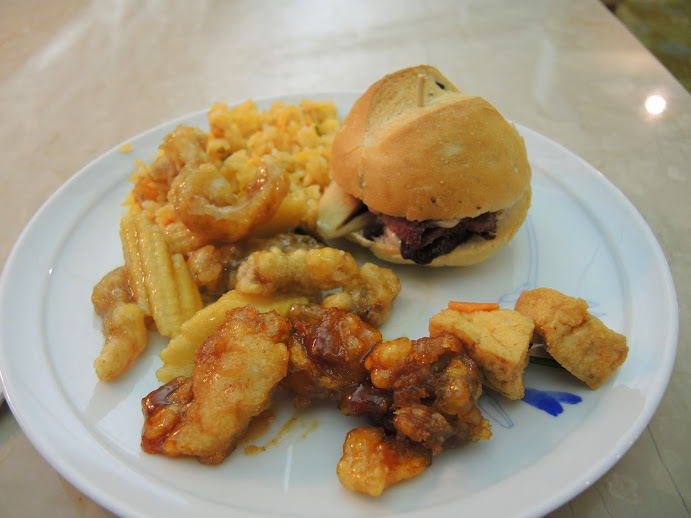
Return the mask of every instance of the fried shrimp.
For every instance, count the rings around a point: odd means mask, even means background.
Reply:
[[[105,338],[104,345],[98,357],[94,362],[94,368],[98,378],[105,381],[115,379],[125,372],[146,347],[148,340],[145,312],[134,302],[129,286],[127,268],[119,267],[105,275],[94,288],[92,294],[92,303],[97,314],[102,317],[102,331]]]
[[[130,290],[127,269],[123,266],[119,266],[102,277],[102,279],[93,287],[91,300],[95,311],[99,316],[104,317],[110,313],[116,305],[133,301],[133,297]]]
[[[291,328],[290,321],[274,312],[261,313],[250,305],[230,311],[215,333],[208,338],[197,351],[192,378],[177,377],[142,399],[142,409],[145,416],[145,423],[142,435],[142,448],[149,453],[156,453],[171,456],[189,455],[206,464],[217,464],[226,458],[234,449],[238,440],[246,430],[250,420],[268,407],[275,387],[285,377],[288,366],[288,352],[285,344]]]
[[[244,186],[237,178],[225,174],[221,168],[211,163],[203,163],[197,167],[187,167],[173,180],[169,195],[179,219],[192,231],[204,237],[231,242],[237,241],[248,234],[254,226],[268,222],[278,209],[290,189],[290,180],[281,164],[269,155],[261,158],[254,177]]]
[[[393,271],[367,262],[361,269],[351,254],[341,250],[328,247],[306,250],[297,250],[286,253],[274,247],[268,250],[253,253],[239,267],[237,276],[236,289],[243,293],[261,295],[271,295],[275,293],[295,293],[305,295],[315,300],[320,300],[324,291],[341,289],[341,291],[327,295],[322,301],[322,305],[329,307],[336,307],[344,311],[354,313],[370,325],[377,326],[384,322],[392,309],[393,301],[400,291],[400,281]]]

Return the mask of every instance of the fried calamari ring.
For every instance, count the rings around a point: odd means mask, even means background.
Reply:
[[[357,315],[341,311],[337,308],[310,305],[295,307],[288,316],[294,326],[287,344],[290,355],[290,362],[287,376],[282,382],[284,387],[309,400],[330,398],[339,401],[350,387],[368,379],[369,374],[362,361],[367,352],[375,345],[381,342],[382,336],[378,330],[362,321]]]
[[[283,167],[272,157],[266,156],[261,159],[254,178],[245,186],[241,186],[234,178],[227,178],[217,166],[211,163],[203,163],[197,167],[186,168],[173,180],[169,195],[178,218],[192,231],[206,238],[232,242],[236,241],[247,235],[254,226],[268,222],[277,210],[290,189],[290,180]]]
[[[344,311],[354,313],[367,323],[376,327],[384,322],[392,309],[393,301],[400,291],[401,286],[398,278],[392,270],[367,263],[360,268],[353,256],[345,251],[329,247],[306,250],[301,249],[286,253],[275,247],[265,251],[259,251],[250,255],[239,267],[236,282],[236,290],[242,293],[267,296],[277,293],[291,293],[305,295],[314,300],[321,300],[322,292],[341,289],[342,291],[331,294],[322,299],[322,305],[329,307],[336,307]]]

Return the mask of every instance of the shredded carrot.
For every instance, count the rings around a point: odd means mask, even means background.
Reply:
[[[449,301],[448,308],[454,310],[461,312],[488,311],[492,311],[500,309],[500,306],[496,303],[479,303],[471,302]]]

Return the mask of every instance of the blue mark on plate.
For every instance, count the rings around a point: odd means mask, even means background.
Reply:
[[[579,396],[568,392],[552,391],[542,391],[537,389],[525,388],[525,394],[523,401],[539,409],[544,411],[553,416],[557,416],[564,411],[563,403],[572,405],[580,403],[583,399]]]

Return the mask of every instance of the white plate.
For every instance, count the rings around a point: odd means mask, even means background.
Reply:
[[[599,391],[591,391],[562,371],[532,364],[527,371],[525,385],[538,390],[573,394],[581,403],[551,402],[564,411],[556,416],[521,401],[513,403],[487,390],[480,403],[494,430],[492,439],[441,454],[421,477],[393,488],[375,500],[343,490],[335,474],[345,432],[359,423],[325,404],[297,414],[285,403],[268,431],[253,442],[259,446],[274,440],[263,452],[248,456],[241,447],[216,468],[192,461],[143,454],[139,446],[142,421],[139,400],[158,385],[155,377],[161,341],[154,343],[125,377],[113,383],[98,383],[91,364],[102,346],[100,323],[90,304],[91,289],[103,274],[122,263],[118,229],[135,157],[150,161],[163,137],[180,122],[207,127],[203,111],[160,126],[131,139],[133,152],[125,154],[115,148],[79,171],[41,208],[19,238],[7,262],[0,284],[0,369],[6,397],[23,430],[43,456],[69,481],[107,508],[122,516],[248,516],[334,516],[406,514],[425,517],[477,512],[489,516],[539,516],[555,508],[591,485],[625,453],[648,423],[666,388],[676,352],[678,316],[674,286],[665,258],[649,227],[629,201],[600,173],[561,146],[520,125],[534,170],[534,201],[526,223],[507,247],[483,264],[461,269],[396,268],[404,286],[383,332],[386,338],[426,336],[427,320],[451,299],[494,301],[511,308],[521,290],[545,285],[585,299],[606,324],[629,337],[630,358]],[[356,97],[351,93],[305,96],[334,100],[344,115]],[[303,97],[291,96],[283,100],[294,103]],[[372,259],[357,250],[359,260]]]

